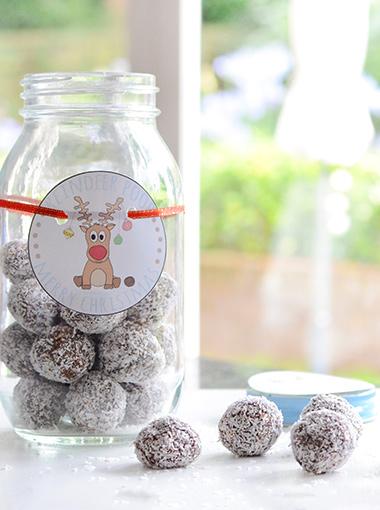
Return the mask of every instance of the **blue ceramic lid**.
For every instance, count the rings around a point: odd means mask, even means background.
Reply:
[[[247,394],[266,397],[277,405],[284,415],[284,425],[290,425],[297,421],[302,410],[314,395],[332,393],[346,398],[359,412],[364,421],[371,421],[376,415],[375,401],[376,389],[374,385],[361,380],[314,373],[290,371],[273,371],[269,372],[263,372],[252,376],[248,381],[248,387]]]

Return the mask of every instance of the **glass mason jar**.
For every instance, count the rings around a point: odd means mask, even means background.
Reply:
[[[41,206],[34,214],[1,208],[1,295],[1,401],[17,433],[25,439],[48,444],[107,444],[131,439],[142,426],[156,416],[173,411],[177,405],[183,379],[183,219],[180,213],[164,217],[157,212],[182,204],[181,178],[177,165],[157,130],[156,118],[159,113],[155,105],[155,76],[146,74],[93,73],[29,74],[22,80],[25,127],[5,162],[0,179],[1,198]],[[66,213],[64,220],[47,214],[43,207]]]

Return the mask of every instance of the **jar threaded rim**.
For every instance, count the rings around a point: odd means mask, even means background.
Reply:
[[[21,113],[26,118],[64,113],[71,114],[84,114],[101,113],[146,116],[154,117],[160,113],[156,107],[155,96],[158,91],[156,84],[156,79],[153,74],[143,73],[99,72],[81,72],[69,73],[65,72],[26,74],[21,82],[24,89],[21,96],[24,100],[25,106]]]

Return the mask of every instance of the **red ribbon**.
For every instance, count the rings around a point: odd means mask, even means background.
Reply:
[[[12,212],[17,212],[21,214],[26,214],[35,215],[35,214],[48,216],[60,219],[68,219],[68,215],[62,210],[40,206],[38,200],[20,197],[17,197],[24,201],[13,200],[9,199],[0,199],[0,208],[4,208]],[[168,217],[179,214],[184,212],[184,206],[182,205],[146,210],[129,210],[127,214],[129,218],[134,219],[161,217]]]
[[[176,215],[184,212],[184,205],[173,206],[169,207],[161,208],[146,210],[128,210],[128,217],[132,219],[148,218],[157,217],[167,217]]]

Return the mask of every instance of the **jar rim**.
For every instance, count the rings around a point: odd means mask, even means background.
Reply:
[[[110,86],[112,83],[121,85],[127,90],[133,88],[143,87],[144,92],[157,92],[156,81],[155,75],[148,73],[120,72],[112,71],[92,71],[90,72],[59,72],[31,73],[25,74],[20,83],[25,88],[36,86],[40,91],[49,89],[53,86],[60,88],[64,91],[66,87],[72,91],[76,84],[85,84],[89,87],[94,86],[98,87],[102,85]]]
[[[156,85],[156,78],[153,74],[109,71],[96,71],[92,72],[55,72],[26,74],[21,81],[24,91],[20,94],[25,103],[25,107],[22,113],[26,118],[31,114],[50,114],[51,110],[69,112],[74,113],[79,110],[83,111],[87,109],[98,112],[105,109],[112,112],[123,111],[131,111],[156,115],[160,112],[155,108],[155,96],[159,89]]]

